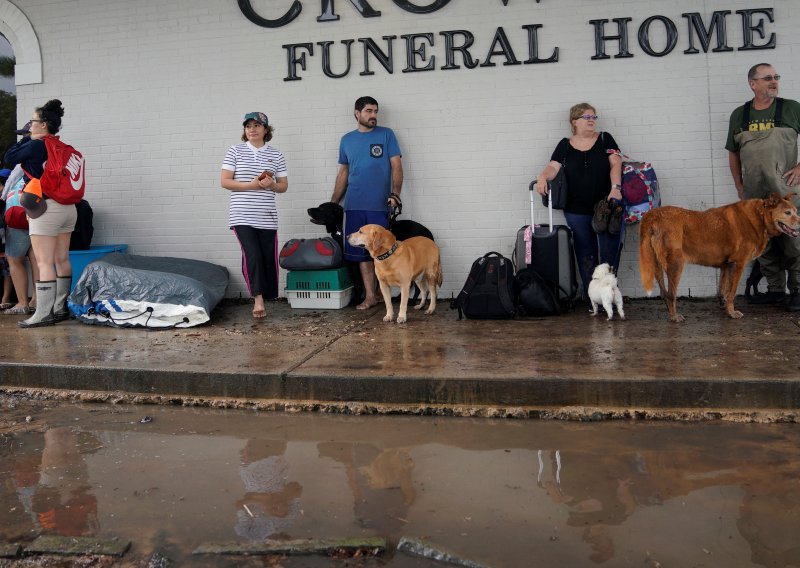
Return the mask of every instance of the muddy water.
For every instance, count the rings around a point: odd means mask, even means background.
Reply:
[[[0,439],[0,541],[26,542],[41,534],[116,536],[133,541],[132,549],[117,565],[144,566],[155,551],[171,560],[171,566],[433,566],[438,564],[391,551],[372,559],[287,558],[277,559],[191,555],[199,545],[224,542],[253,543],[267,539],[381,536],[393,547],[403,535],[423,538],[465,559],[492,567],[579,566],[687,567],[692,566],[800,566],[800,430],[797,426],[714,423],[583,423],[411,417],[353,417],[160,407],[40,403],[33,407],[19,401],[0,409],[4,416]]]

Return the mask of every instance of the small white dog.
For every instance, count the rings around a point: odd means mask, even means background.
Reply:
[[[613,316],[613,307],[615,304],[620,317],[623,321],[625,318],[623,307],[623,299],[617,285],[617,279],[606,262],[597,266],[593,273],[592,279],[588,287],[588,293],[592,308],[592,316],[598,315],[598,306],[602,305],[608,316],[607,320],[611,320]]]

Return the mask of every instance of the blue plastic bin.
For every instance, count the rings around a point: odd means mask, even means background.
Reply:
[[[83,271],[88,264],[103,257],[107,254],[114,252],[126,253],[128,248],[128,244],[111,244],[109,245],[93,245],[87,250],[76,250],[69,253],[73,277],[72,282],[71,291],[81,276]]]

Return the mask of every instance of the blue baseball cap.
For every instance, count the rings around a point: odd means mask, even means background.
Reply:
[[[245,115],[243,121],[244,126],[248,121],[253,120],[267,127],[268,125],[268,120],[267,115],[262,112],[250,112]]]
[[[0,177],[7,178],[11,175],[11,170],[6,168],[0,170]]]

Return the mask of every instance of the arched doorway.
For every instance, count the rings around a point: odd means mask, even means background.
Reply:
[[[4,73],[7,70],[5,64],[0,67],[0,90],[13,94],[16,92],[15,84],[13,76],[5,76]],[[7,39],[0,33],[0,63],[5,63],[6,58],[14,58],[13,49]],[[9,67],[8,71],[14,71]]]
[[[0,33],[9,43],[16,58],[15,77],[16,86],[32,84],[42,83],[42,67],[40,46],[34,30],[28,19],[23,12],[8,0],[0,0]]]
[[[8,147],[15,143],[17,139],[14,133],[16,129],[17,113],[16,86],[14,80],[15,69],[14,62],[14,53],[10,44],[4,36],[0,33],[0,152],[4,153]]]

